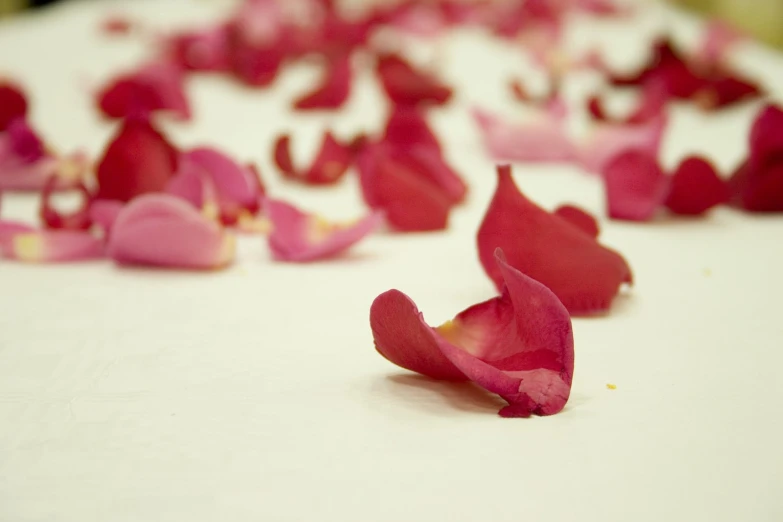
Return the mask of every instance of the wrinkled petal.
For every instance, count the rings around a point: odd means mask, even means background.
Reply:
[[[97,167],[98,198],[128,201],[141,194],[164,191],[177,168],[178,152],[156,128],[148,121],[140,119],[130,119],[124,121],[118,133],[108,145]]]
[[[378,296],[371,307],[370,318],[376,349],[391,362],[410,370],[443,380],[462,380],[468,378],[487,390],[500,395],[510,404],[498,413],[507,417],[526,417],[532,414],[549,415],[562,411],[569,397],[574,365],[573,333],[568,312],[550,290],[508,265],[501,252],[497,251],[496,262],[504,280],[503,295],[467,309],[439,328],[433,329],[427,326],[413,302],[399,291],[392,290]]]
[[[713,165],[706,159],[698,157],[688,157],[679,165],[671,179],[668,194],[664,202],[668,209],[676,214],[689,215],[700,215],[715,206],[724,203],[728,200],[728,188],[726,184],[718,175]]]
[[[109,118],[144,117],[155,111],[166,111],[185,121],[191,118],[191,109],[184,90],[184,72],[174,61],[161,61],[148,64],[131,73],[122,75],[111,81],[98,94],[98,105],[103,114]]]
[[[65,214],[56,209],[52,204],[51,197],[57,186],[57,177],[51,177],[44,187],[41,198],[40,217],[46,228],[53,229],[82,230],[87,230],[91,227],[92,223],[90,216],[90,208],[92,195],[85,185],[81,183],[75,188],[79,191],[82,198],[82,204],[80,208],[69,214]]]
[[[503,249],[510,265],[543,284],[553,291],[573,315],[600,312],[608,310],[622,283],[630,283],[632,278],[629,266],[620,254],[602,246],[593,238],[568,222],[543,210],[520,193],[512,178],[509,166],[498,167],[498,187],[478,232],[477,242],[480,260],[486,272],[498,289],[502,289],[504,282],[502,274],[494,259],[495,248]]]
[[[5,131],[14,120],[26,118],[28,107],[28,103],[24,92],[20,87],[9,82],[0,81],[0,132]]]
[[[600,229],[597,220],[593,215],[578,207],[571,205],[562,205],[556,209],[553,213],[557,216],[567,221],[593,238],[599,237]]]
[[[599,173],[604,172],[609,162],[625,151],[630,150],[643,151],[652,157],[657,157],[660,149],[667,123],[667,117],[662,113],[660,117],[651,119],[642,124],[631,125],[606,123],[598,125],[582,143],[579,149],[579,162],[588,172]]]
[[[423,103],[439,105],[447,103],[452,95],[452,90],[433,76],[416,69],[399,55],[393,54],[386,54],[378,57],[376,71],[387,95],[395,104],[412,105]]]
[[[321,147],[309,169],[298,169],[294,166],[290,151],[290,136],[282,135],[276,140],[274,148],[274,157],[275,163],[285,177],[307,184],[318,185],[334,184],[343,177],[353,162],[353,155],[352,147],[340,144],[334,137],[328,130],[324,135]]]
[[[274,258],[281,261],[306,262],[337,256],[342,253],[372,232],[383,222],[381,213],[373,213],[360,220],[349,223],[335,223],[326,221],[318,216],[305,213],[290,204],[277,200],[267,200],[264,206],[266,215],[271,222],[272,229],[268,237],[269,246]]]
[[[89,212],[90,221],[99,228],[103,233],[107,238],[114,223],[124,207],[125,203],[115,200],[93,200],[90,205]]]
[[[208,219],[186,202],[173,196],[162,194],[150,194],[136,198],[124,207],[112,225],[108,246],[108,254],[116,263],[192,269],[212,269],[223,268],[233,261],[235,253],[235,237],[227,232],[217,223]]]
[[[14,231],[10,231],[0,223],[0,248],[5,258],[28,263],[52,263],[90,260],[104,257],[104,247],[102,241],[85,231],[53,230],[47,231],[18,229]],[[3,228],[7,229],[4,233]]]
[[[662,204],[669,189],[669,180],[658,164],[656,159],[645,151],[629,150],[620,154],[608,163],[603,173],[606,192],[606,198],[608,214],[611,218],[636,221],[647,221],[653,218],[658,209]]]
[[[575,160],[577,152],[572,140],[568,135],[564,124],[560,120],[547,115],[542,115],[533,121],[523,124],[516,125],[507,123],[498,117],[478,109],[473,111],[473,115],[481,130],[484,146],[493,159],[502,160],[528,162],[562,162]]]
[[[341,107],[346,101],[350,94],[352,74],[350,53],[343,53],[330,57],[326,62],[323,80],[311,91],[297,99],[294,103],[294,108],[300,110],[327,109],[335,109]]]

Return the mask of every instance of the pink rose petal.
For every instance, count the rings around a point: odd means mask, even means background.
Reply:
[[[98,94],[98,105],[103,114],[109,118],[144,117],[155,111],[166,111],[183,120],[189,120],[191,116],[191,109],[184,90],[184,73],[178,64],[172,61],[159,61],[144,65],[135,71],[118,77],[109,82]]]
[[[277,200],[267,200],[264,206],[266,215],[271,222],[272,230],[268,237],[268,243],[274,258],[281,261],[306,262],[337,256],[342,253],[376,229],[383,222],[381,213],[373,213],[355,222],[346,224],[327,222],[318,216],[302,212],[290,204]]]
[[[636,150],[643,151],[652,157],[657,158],[667,124],[667,117],[662,113],[660,117],[650,119],[641,124],[627,124],[607,123],[598,125],[581,145],[579,149],[579,162],[588,172],[599,173],[605,171],[607,164],[621,153],[628,150]]]
[[[219,224],[205,217],[189,204],[174,196],[163,194],[150,194],[137,197],[123,208],[113,224],[108,245],[108,255],[119,264],[127,264],[192,269],[216,269],[225,267],[233,261],[235,253],[235,237],[224,230]]]
[[[124,207],[125,203],[115,200],[93,200],[90,205],[89,212],[89,217],[93,224],[103,231],[105,238],[109,235],[112,227],[114,223]]]
[[[52,263],[82,261],[100,258],[104,256],[104,247],[102,241],[86,231],[57,230],[45,231],[30,229],[13,223],[3,225],[0,221],[0,249],[4,258],[29,263]]]

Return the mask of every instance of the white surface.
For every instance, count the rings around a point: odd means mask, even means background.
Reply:
[[[394,367],[374,352],[368,324],[368,308],[375,295],[395,286],[412,296],[433,324],[493,294],[476,258],[473,235],[494,187],[493,167],[481,152],[465,108],[474,103],[502,107],[503,73],[517,68],[513,54],[470,33],[439,46],[439,68],[462,88],[456,105],[433,116],[435,126],[448,138],[449,155],[471,183],[470,204],[455,213],[448,233],[374,237],[360,245],[352,259],[302,267],[271,263],[260,239],[243,242],[239,264],[225,273],[201,274],[118,269],[107,263],[47,267],[0,264],[0,520],[5,521],[385,521],[531,522],[536,521],[782,521],[783,426],[780,419],[782,350],[780,313],[783,218],[748,216],[722,209],[706,220],[633,225],[603,222],[603,239],[628,257],[638,283],[604,319],[575,319],[576,369],[572,397],[564,413],[549,417],[507,421],[495,415],[502,402],[469,386],[435,383]],[[98,2],[0,25],[0,69],[25,82],[34,95],[33,119],[55,145],[99,151],[113,128],[91,113],[85,88],[143,55],[141,46],[130,41],[103,41],[95,30],[100,15]],[[298,93],[317,72],[299,66],[285,72],[273,94],[243,90],[222,79],[200,78],[191,84],[197,119],[193,124],[165,126],[179,144],[214,143],[244,159],[259,161],[273,192],[333,216],[358,215],[362,208],[353,178],[337,189],[305,190],[280,183],[268,160],[272,135],[295,125],[295,145],[302,155],[325,123],[333,122],[342,133],[381,124],[381,100],[366,73],[347,113],[290,119],[282,102]],[[745,107],[707,118],[679,107],[663,156],[670,165],[689,150],[708,151],[726,169],[744,155],[746,131],[756,107]],[[602,205],[599,183],[571,168],[516,167],[518,183],[545,207],[572,200],[600,213]],[[213,3],[136,1],[126,7],[158,25],[209,18]],[[643,47],[637,26],[601,32],[619,64]],[[769,52],[748,49],[745,66],[771,80],[783,78],[783,62]],[[32,216],[34,198],[5,197],[4,217]],[[647,29],[663,21],[650,16]]]

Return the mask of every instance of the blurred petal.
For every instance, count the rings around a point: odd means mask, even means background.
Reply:
[[[122,75],[109,82],[98,94],[98,106],[105,116],[112,118],[137,117],[144,117],[155,111],[168,111],[183,121],[191,118],[190,106],[184,90],[184,73],[178,64],[172,61],[159,61],[144,65],[134,72]]]
[[[89,260],[103,257],[104,253],[103,242],[88,232],[82,231],[55,230],[49,231],[32,230],[28,231],[20,230],[21,231],[0,233],[0,248],[4,257],[13,260],[30,263],[53,263]],[[5,227],[0,224],[0,232]]]
[[[671,179],[669,191],[664,204],[675,214],[690,215],[699,215],[717,205],[727,202],[728,198],[728,188],[726,184],[718,175],[713,165],[706,159],[698,157],[688,157],[678,167]]]
[[[657,211],[661,206],[669,189],[669,180],[659,166],[656,159],[645,151],[629,150],[620,154],[610,161],[603,172],[606,192],[608,215],[614,219],[637,221],[647,221],[653,218]]]
[[[660,117],[651,119],[642,124],[629,125],[612,123],[599,124],[583,142],[579,148],[579,160],[581,165],[590,172],[597,173],[603,172],[611,161],[624,151],[631,150],[643,151],[652,157],[657,158],[667,124],[667,117],[662,113]]]
[[[402,105],[394,105],[386,126],[383,141],[397,147],[407,148],[417,146],[435,150],[440,154],[441,146],[437,137],[429,127],[421,110],[414,107]]]
[[[623,118],[614,118],[607,115],[603,106],[602,100],[597,96],[590,97],[588,101],[588,109],[594,119],[601,121],[622,124],[637,125],[661,118],[665,110],[667,99],[665,92],[655,84],[644,87],[641,91],[641,98],[635,109],[629,114]]]
[[[28,104],[24,91],[18,86],[12,83],[5,81],[0,81],[0,132],[5,131],[14,120],[25,118],[27,114]]]
[[[316,185],[324,185],[337,183],[343,177],[353,162],[354,154],[351,147],[338,143],[328,130],[324,135],[321,147],[309,169],[298,170],[294,165],[290,153],[290,137],[286,135],[279,136],[275,143],[274,159],[277,166],[285,177],[307,184]]]
[[[203,30],[176,34],[168,40],[169,53],[174,61],[187,70],[200,71],[215,71],[224,72],[230,70],[228,29],[225,24],[220,26]]]
[[[56,209],[52,204],[51,197],[57,185],[57,178],[53,177],[49,179],[44,187],[41,197],[40,217],[46,228],[53,229],[82,230],[87,230],[91,227],[92,223],[90,216],[90,208],[92,195],[84,184],[80,183],[75,189],[79,191],[82,198],[82,204],[80,208],[69,214],[64,214]]]
[[[90,205],[89,212],[90,219],[104,234],[104,236],[108,236],[114,223],[125,205],[125,203],[114,200],[93,200]]]
[[[452,95],[452,90],[433,76],[415,69],[404,59],[398,54],[385,54],[378,57],[376,72],[379,77],[387,95],[394,104],[415,105],[422,103],[441,105],[447,103]]]
[[[329,56],[325,64],[324,76],[322,82],[311,91],[297,99],[294,103],[294,108],[300,110],[327,109],[335,109],[341,107],[349,97],[350,93],[352,75],[351,64],[351,55],[347,53],[342,53],[335,56]]]

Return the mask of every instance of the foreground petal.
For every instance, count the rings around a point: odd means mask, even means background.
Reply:
[[[543,210],[520,193],[512,178],[510,166],[498,167],[498,187],[478,232],[477,241],[480,260],[486,272],[500,290],[505,283],[494,257],[494,250],[499,247],[505,252],[509,265],[550,288],[573,315],[607,311],[621,284],[632,280],[630,268],[621,255],[600,245],[596,240],[566,221]]]
[[[610,218],[635,221],[647,221],[652,219],[664,200],[669,189],[669,180],[659,166],[656,159],[644,151],[629,150],[620,154],[608,163],[603,173],[606,192],[606,198],[608,213]]]
[[[707,159],[698,157],[689,157],[682,161],[672,177],[668,194],[664,202],[668,209],[676,214],[689,215],[700,215],[715,206],[728,201],[728,188],[726,184],[718,175],[714,167]]]
[[[271,222],[272,229],[268,237],[269,245],[274,258],[281,261],[305,262],[337,256],[342,253],[376,229],[383,222],[381,213],[373,213],[358,221],[345,224],[327,222],[318,216],[302,212],[295,207],[279,200],[266,200],[264,207],[266,215]]]
[[[124,207],[112,226],[108,249],[109,256],[120,264],[130,264],[195,269],[215,269],[225,267],[233,261],[235,252],[235,237],[225,232],[220,225],[206,218],[189,204],[173,196],[162,194],[151,194],[138,197]]]
[[[93,200],[90,205],[89,212],[90,221],[99,228],[103,232],[105,237],[109,237],[108,236],[114,223],[124,207],[125,203],[114,200]]]
[[[600,228],[595,217],[586,211],[578,207],[571,205],[564,205],[557,208],[554,212],[555,215],[565,220],[588,235],[593,238],[597,238],[600,232]]]

